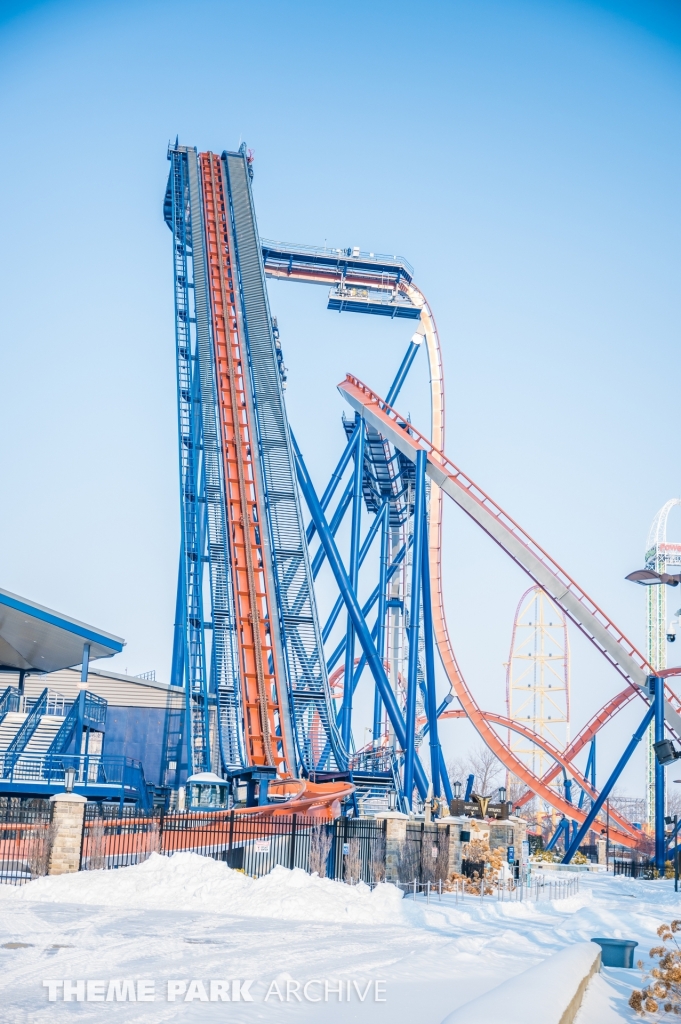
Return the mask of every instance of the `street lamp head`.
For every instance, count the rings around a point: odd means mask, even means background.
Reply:
[[[76,775],[76,769],[72,766],[68,766],[65,770],[64,788],[67,793],[72,793],[74,788]]]
[[[462,783],[459,781],[454,781],[452,784],[452,788],[454,799],[459,800],[461,795]]]
[[[665,584],[671,586],[678,586],[681,581],[681,573],[677,574],[659,573],[651,569],[643,569],[632,572],[625,577],[626,580],[639,583],[641,585],[648,586]]]
[[[506,802],[507,796],[507,791],[505,786],[501,786],[498,791],[499,793],[499,800],[502,804]]]
[[[671,740],[662,740],[654,743],[655,756],[660,765],[665,766],[672,763],[681,756],[681,752],[676,750]]]

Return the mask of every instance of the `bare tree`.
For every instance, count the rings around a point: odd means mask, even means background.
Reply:
[[[384,836],[373,840],[371,846],[370,865],[371,875],[371,879],[374,884],[384,881],[385,875],[386,846]]]
[[[356,838],[349,840],[348,847],[348,852],[344,857],[344,872],[345,880],[351,882],[360,880],[362,864],[362,855],[360,840]]]
[[[489,747],[481,745],[468,756],[472,772],[475,776],[475,791],[485,797],[491,793],[495,785],[498,785],[505,770],[501,762]]]
[[[316,873],[322,878],[326,876],[327,861],[331,846],[332,838],[328,827],[324,824],[313,825],[311,832],[309,863],[311,872]]]
[[[477,748],[470,752],[466,758],[455,758],[451,760],[448,766],[449,775],[452,781],[460,781],[465,786],[467,778],[471,773],[475,776],[474,791],[481,796],[490,795],[496,785],[500,785],[505,768],[492,751],[485,744],[480,744]]]
[[[677,789],[673,784],[667,788],[667,813],[670,817],[676,815],[681,819],[681,786]]]

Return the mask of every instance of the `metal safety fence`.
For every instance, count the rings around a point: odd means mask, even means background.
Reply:
[[[166,812],[160,809],[145,813],[135,808],[111,809],[93,804],[86,807],[80,861],[81,870],[113,869],[140,863],[154,853],[169,855],[182,852],[192,852],[220,860],[252,877],[261,877],[278,865],[304,870],[337,880],[375,884],[385,877],[385,822],[343,818],[330,822],[300,815],[263,817],[232,812]]]
[[[449,881],[438,880],[436,884],[430,881],[423,883],[414,878],[411,882],[397,882],[406,897],[415,900],[424,899],[428,903],[435,900],[455,903],[488,901],[519,902],[566,899],[579,894],[579,877],[564,879],[548,880],[541,876],[522,876],[516,879],[505,877],[493,877],[489,875],[469,878],[460,878]]]
[[[634,859],[613,859],[613,871],[614,875],[622,875],[626,877],[646,879],[653,879],[657,877],[656,865],[654,860],[644,859],[640,860]]]
[[[52,843],[53,829],[49,804],[28,808],[9,805],[0,806],[0,884],[23,884],[36,878],[47,874]]]

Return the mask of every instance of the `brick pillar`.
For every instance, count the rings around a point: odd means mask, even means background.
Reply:
[[[461,837],[462,823],[459,819],[443,818],[438,823],[438,827],[443,828],[449,827],[449,849],[447,874],[450,878],[453,872],[460,873],[461,869],[462,851]]]
[[[52,805],[52,823],[53,837],[48,867],[48,875],[54,875],[79,871],[84,816],[85,798],[75,793],[62,792],[49,798]]]
[[[406,829],[408,817],[398,812],[388,812],[377,815],[377,818],[386,820],[386,869],[385,878],[386,882],[395,882],[399,880],[399,860],[401,848],[406,839]]]
[[[597,842],[597,863],[600,865],[606,865],[606,850],[607,844],[605,839],[599,840]]]

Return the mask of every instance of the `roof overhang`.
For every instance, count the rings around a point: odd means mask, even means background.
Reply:
[[[0,669],[52,672],[82,663],[84,643],[90,645],[89,660],[113,656],[121,652],[125,642],[120,638],[11,593],[0,589]]]

